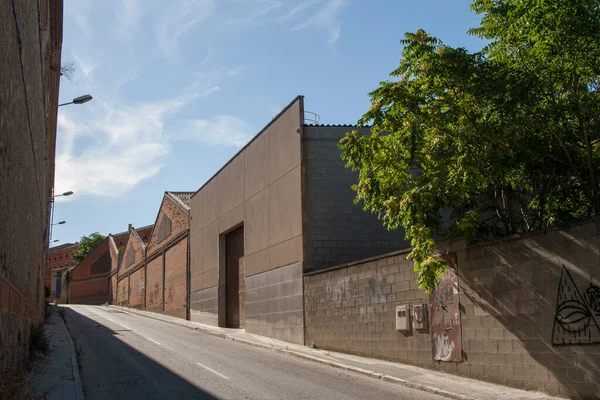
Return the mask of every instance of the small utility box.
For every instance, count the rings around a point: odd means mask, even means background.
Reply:
[[[396,307],[396,331],[409,331],[410,325],[410,310],[408,305],[401,305]]]

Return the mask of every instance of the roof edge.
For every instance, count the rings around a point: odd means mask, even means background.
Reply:
[[[234,155],[214,174],[197,190],[194,193],[191,197],[192,199],[222,171],[226,167],[249,146],[267,129],[285,113],[289,109],[298,101],[303,103],[304,95],[298,95],[281,111],[266,125],[245,145]],[[301,122],[301,126],[305,125],[304,124],[304,117],[305,116],[301,115],[302,120]]]

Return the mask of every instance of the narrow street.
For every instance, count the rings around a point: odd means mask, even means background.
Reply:
[[[163,322],[114,309],[98,306],[75,305],[64,307],[68,329],[78,348],[81,374],[85,394],[87,399],[130,399],[135,398],[158,399],[192,398],[197,399],[348,399],[439,399],[443,397],[366,377],[286,355],[222,339]]]

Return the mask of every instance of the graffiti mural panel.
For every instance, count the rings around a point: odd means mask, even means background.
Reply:
[[[585,292],[581,292],[573,279],[571,274],[567,268],[563,265],[558,289],[554,325],[552,335],[552,344],[556,346],[569,345],[596,344],[600,344],[600,287],[596,286],[591,281]]]
[[[430,294],[429,298],[430,304],[432,349],[433,355],[433,360],[445,362],[462,362],[462,331],[459,304],[459,285],[456,253],[451,253],[442,257],[448,263],[446,272],[443,278],[438,280],[438,286],[436,290]]]

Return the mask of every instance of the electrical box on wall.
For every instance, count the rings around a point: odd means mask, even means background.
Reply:
[[[396,330],[401,331],[408,331],[410,328],[410,310],[408,305],[401,305],[396,307]]]
[[[419,304],[417,305],[413,305],[413,325],[415,330],[428,330],[429,326],[428,321],[429,323],[427,304]]]

